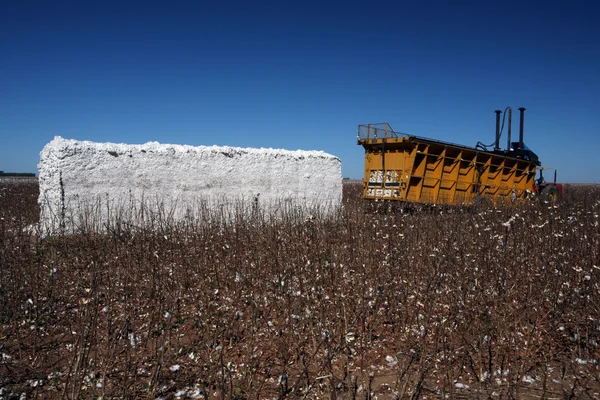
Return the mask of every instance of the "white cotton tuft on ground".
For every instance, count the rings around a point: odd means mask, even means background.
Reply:
[[[260,210],[274,215],[291,206],[309,212],[316,209],[329,214],[340,207],[342,195],[341,161],[336,157],[321,151],[293,151],[277,149],[174,145],[154,142],[135,145],[69,140],[57,136],[40,152],[39,175],[40,194],[39,199],[41,229],[49,233],[107,229],[113,224],[127,222],[133,225],[158,224],[157,219],[167,218],[179,222],[197,217],[201,210],[218,208]]]

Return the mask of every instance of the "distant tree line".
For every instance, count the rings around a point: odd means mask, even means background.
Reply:
[[[36,176],[35,173],[21,173],[9,172],[5,172],[0,170],[0,177],[34,177]]]

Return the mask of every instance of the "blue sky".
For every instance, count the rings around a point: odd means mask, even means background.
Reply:
[[[398,131],[471,146],[494,140],[495,110],[513,106],[513,134],[518,132],[518,107],[525,106],[525,143],[538,154],[544,165],[558,168],[559,180],[567,182],[600,182],[600,23],[600,6],[592,1],[552,2],[531,1],[315,2],[93,1],[25,1],[3,2],[0,11],[0,171],[35,172],[41,148],[56,135],[74,139],[131,143],[158,142],[198,145],[222,145],[324,150],[341,158],[345,177],[362,178],[364,150],[356,144],[357,124],[387,121]]]

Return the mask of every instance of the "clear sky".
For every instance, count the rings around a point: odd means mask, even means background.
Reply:
[[[513,138],[518,132],[518,107],[525,106],[525,143],[539,155],[543,165],[558,168],[561,182],[600,182],[600,3],[596,1],[391,1],[387,2],[187,1],[3,1],[0,6],[0,171],[36,172],[40,149],[56,135],[71,139],[133,143],[155,142],[197,145],[222,145],[324,150],[341,158],[344,177],[363,178],[363,149],[356,145],[357,124],[388,121],[396,131],[472,146],[481,141],[490,144],[494,141],[495,110],[513,106]]]

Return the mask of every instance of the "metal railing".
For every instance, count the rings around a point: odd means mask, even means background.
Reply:
[[[392,138],[397,138],[401,136],[406,136],[406,134],[402,133],[395,132],[388,123],[377,123],[375,124],[363,124],[358,126],[358,130],[357,139],[359,140],[383,139]]]

